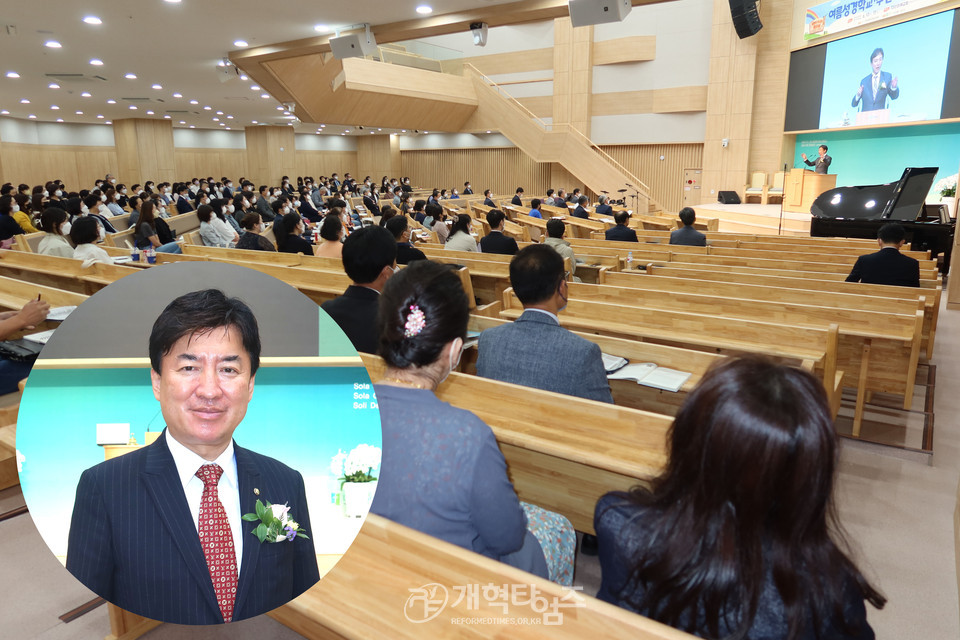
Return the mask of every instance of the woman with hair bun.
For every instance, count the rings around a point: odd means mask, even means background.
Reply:
[[[381,477],[371,511],[394,521],[565,585],[572,584],[575,532],[563,516],[520,502],[506,473],[506,463],[491,429],[478,416],[440,401],[434,392],[459,362],[469,318],[468,300],[452,267],[424,260],[416,261],[388,280],[380,298],[378,320],[379,352],[388,366],[383,378],[375,387],[383,430]]]
[[[308,256],[313,254],[312,245],[300,235],[304,232],[304,221],[298,213],[292,212],[275,218],[273,228],[278,251],[290,253],[301,253]]]
[[[602,578],[597,597],[704,638],[749,638],[753,640],[871,639],[875,636],[867,621],[864,600],[881,609],[886,600],[863,576],[846,553],[831,497],[838,451],[836,433],[821,383],[808,373],[756,357],[726,360],[708,371],[678,412],[669,434],[670,458],[665,471],[648,487],[606,494],[597,504],[595,518]]]

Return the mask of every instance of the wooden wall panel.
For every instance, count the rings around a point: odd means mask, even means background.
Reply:
[[[174,151],[176,181],[185,181],[197,177],[213,176],[218,179],[223,176],[227,176],[237,182],[241,176],[249,178],[247,166],[247,156],[246,151],[239,149],[213,149],[179,148]]]
[[[650,189],[652,197],[661,203],[666,213],[673,213],[682,209],[684,169],[703,167],[703,144],[699,143],[688,144],[614,145],[600,147],[634,175],[640,178]],[[609,194],[618,198],[621,194]],[[632,205],[632,200],[628,199],[628,205]]]
[[[553,70],[553,48],[548,48],[469,57],[464,58],[462,62],[471,64],[484,74],[488,76],[502,74],[549,70]]]
[[[632,36],[622,38],[593,42],[593,65],[605,65],[629,62],[647,61],[655,59],[656,53],[656,36]]]
[[[285,126],[251,126],[245,128],[248,179],[257,184],[279,184],[282,175],[297,176],[297,152],[295,146],[295,133],[293,127]]]
[[[113,126],[115,145],[119,167],[119,173],[127,183],[142,182],[147,180],[162,181],[173,181],[176,176],[172,128],[172,122],[165,120],[154,120],[135,118],[115,120]]]
[[[790,52],[788,44],[793,26],[792,14],[793,0],[769,0],[763,3],[762,14],[763,30],[755,37],[759,39],[757,55],[759,62],[756,66],[752,124],[751,125],[751,143],[747,172],[761,170],[771,174],[783,168],[784,158],[793,158],[793,143],[785,149],[783,133]],[[746,175],[743,183],[747,184]]]
[[[297,154],[296,172],[287,173],[292,177],[297,176],[311,176],[316,179],[322,176],[329,176],[336,171],[342,178],[346,172],[352,173],[354,178],[362,180],[365,175],[359,175],[356,151],[331,151],[299,150]],[[379,184],[379,175],[375,182]],[[278,181],[282,174],[277,174]]]
[[[529,193],[544,193],[551,185],[551,164],[535,162],[518,148],[407,150],[401,152],[404,175],[410,176],[412,184],[425,188],[462,188],[463,183],[469,179],[478,195],[488,188],[493,190],[496,196],[512,195],[520,185]]]
[[[116,175],[119,181],[127,181],[124,175],[119,171],[116,150],[112,147],[62,146],[38,145],[6,142],[0,145],[0,166],[4,170],[0,175],[0,182],[26,183],[32,186],[57,178],[63,180],[68,190],[78,190],[92,187],[95,180],[104,177],[108,172]]]
[[[382,135],[358,136],[356,157],[357,171],[354,177],[358,180],[362,180],[367,174],[374,178],[377,185],[382,175],[398,176],[403,172],[399,162],[394,162],[399,160],[399,153],[392,153],[391,146],[396,146],[399,152],[399,141],[396,136]]]

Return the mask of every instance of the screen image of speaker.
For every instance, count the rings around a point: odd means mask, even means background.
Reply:
[[[743,39],[756,34],[762,29],[762,24],[760,20],[757,0],[729,0],[732,18],[738,37]]]
[[[725,204],[739,204],[741,203],[740,199],[738,195],[735,191],[718,191],[718,202]]]

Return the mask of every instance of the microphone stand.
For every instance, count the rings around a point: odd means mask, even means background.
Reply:
[[[779,220],[778,231],[778,236],[782,235],[783,219],[783,203],[784,195],[781,191],[780,204]],[[784,165],[784,178],[786,178],[787,168],[787,162]]]

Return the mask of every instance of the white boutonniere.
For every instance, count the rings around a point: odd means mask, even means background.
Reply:
[[[881,82],[879,86],[879,90],[886,90],[888,87],[886,83],[885,82]]]
[[[261,543],[265,542],[276,543],[284,541],[291,541],[297,537],[309,539],[307,535],[300,530],[300,526],[292,517],[289,512],[289,505],[272,504],[268,501],[264,504],[258,499],[255,505],[256,513],[249,513],[242,516],[243,521],[256,522],[261,522],[252,533],[257,536]]]

